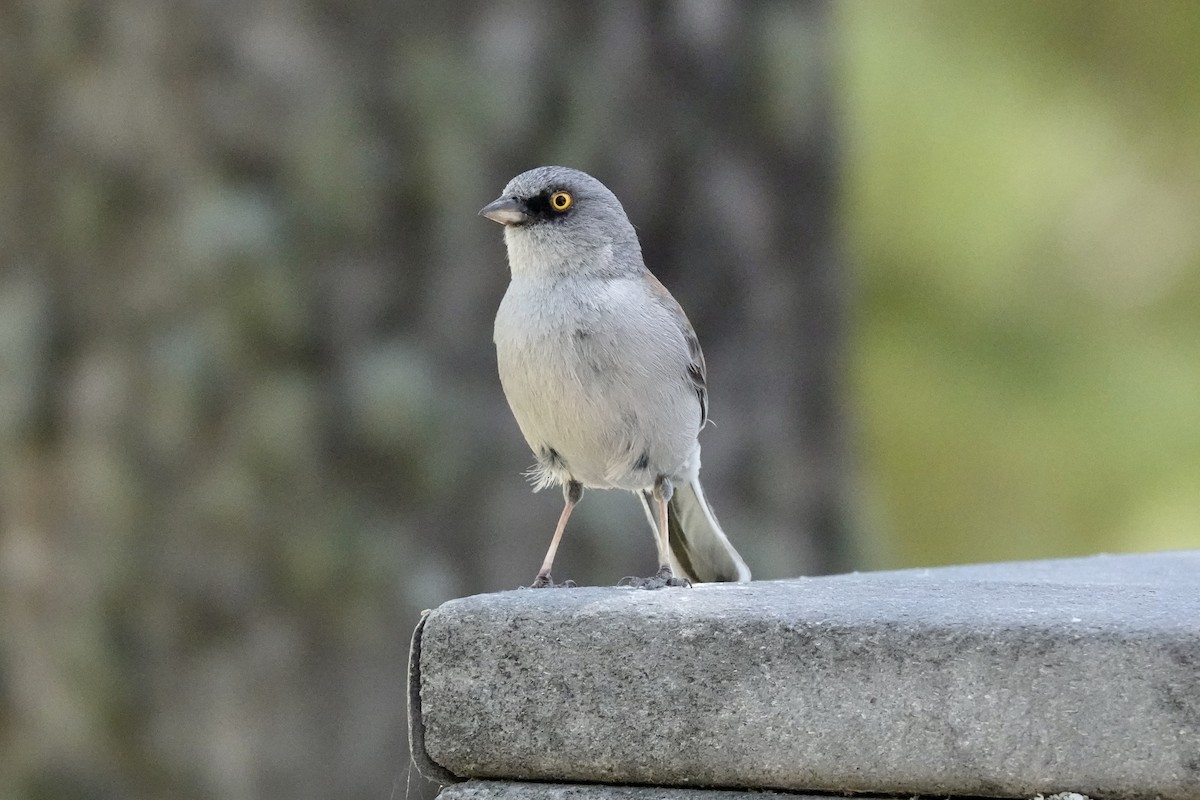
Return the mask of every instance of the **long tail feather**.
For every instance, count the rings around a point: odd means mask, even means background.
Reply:
[[[668,523],[672,571],[695,582],[747,581],[751,579],[750,570],[724,533],[705,498],[701,483],[698,479],[676,487],[668,506]],[[652,494],[643,491],[640,496],[652,529],[656,528]]]

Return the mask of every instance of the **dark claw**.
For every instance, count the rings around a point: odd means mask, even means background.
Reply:
[[[645,589],[659,589],[669,587],[691,587],[691,583],[688,579],[675,576],[669,567],[664,566],[653,576],[646,578],[630,576],[621,579],[617,585],[627,587]]]
[[[572,580],[567,580],[561,583],[555,583],[549,573],[544,575],[539,574],[532,585],[528,587],[518,587],[521,588],[530,588],[534,589],[549,588],[572,588],[576,587],[576,583]]]

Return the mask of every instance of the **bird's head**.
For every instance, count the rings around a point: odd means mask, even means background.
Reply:
[[[498,198],[480,210],[479,214],[505,226],[505,238],[514,275],[590,271],[624,271],[634,263],[641,267],[641,255],[634,229],[616,196],[599,181],[586,173],[566,167],[546,166],[524,172],[511,180]]]

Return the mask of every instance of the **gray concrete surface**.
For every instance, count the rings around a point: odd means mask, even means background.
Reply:
[[[749,792],[734,790],[685,789],[663,787],[585,784],[566,784],[514,781],[472,781],[450,785],[439,794],[439,800],[747,800]],[[763,791],[755,791],[752,800],[832,800],[830,795],[799,794]],[[1085,796],[1074,793],[1065,793],[1046,797],[1039,795],[1029,800],[1090,800]]]
[[[454,600],[430,612],[417,633],[411,669],[415,758],[438,779],[474,778],[873,793],[1018,797],[1074,791],[1095,797],[1200,799],[1200,551],[849,575],[652,592],[614,588],[506,592]]]
[[[501,781],[471,781],[448,786],[439,795],[439,800],[748,800],[747,792],[732,790],[683,789],[651,786],[627,786]],[[828,795],[799,794],[771,792],[754,792],[754,800],[832,800]],[[1086,798],[1073,798],[1069,800],[1089,800]]]

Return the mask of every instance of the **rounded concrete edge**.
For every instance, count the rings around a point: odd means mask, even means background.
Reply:
[[[411,639],[408,669],[408,724],[410,757],[422,776],[443,786],[464,780],[436,762],[429,756],[425,746],[425,733],[421,705],[421,636],[430,611],[424,610],[415,628]]]

